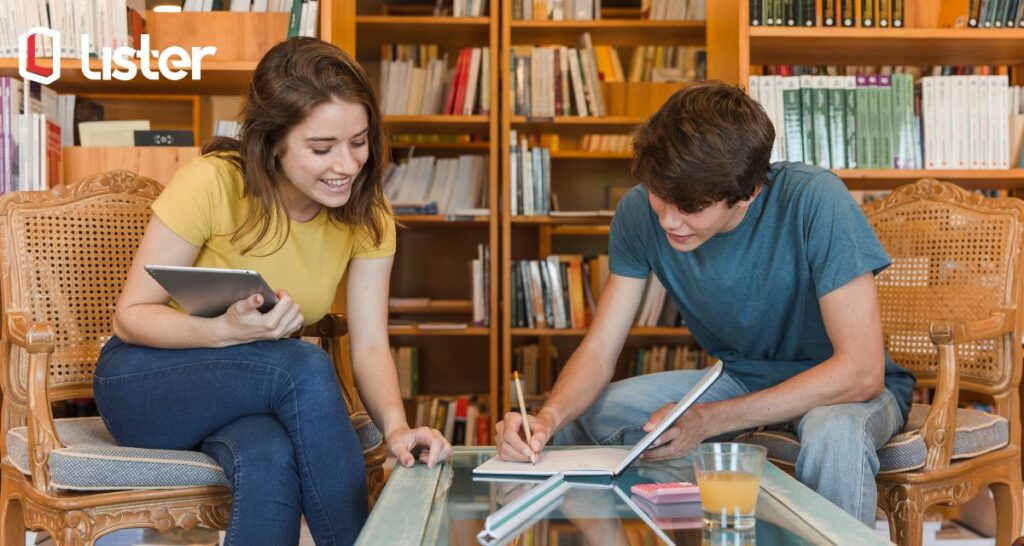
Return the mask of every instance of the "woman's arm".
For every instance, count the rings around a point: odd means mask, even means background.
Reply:
[[[415,461],[411,451],[417,445],[430,448],[420,458],[430,466],[447,456],[451,450],[450,445],[438,431],[427,427],[409,428],[400,394],[396,368],[390,350],[387,328],[389,282],[393,257],[353,259],[349,265],[347,295],[348,322],[355,380],[358,391],[374,421],[383,432],[390,449],[402,464],[409,466]]]
[[[179,348],[220,347],[264,339],[278,339],[301,327],[303,317],[298,307],[284,291],[278,291],[279,302],[270,312],[263,314],[258,311],[263,297],[254,295],[233,305],[225,314],[214,318],[193,317],[169,306],[170,297],[162,287],[145,272],[144,266],[148,264],[192,266],[200,250],[177,235],[154,214],[134,258],[125,284],[116,306],[113,323],[113,332],[125,342],[159,348]]]

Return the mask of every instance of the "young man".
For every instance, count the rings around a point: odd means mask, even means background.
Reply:
[[[842,182],[831,172],[799,163],[768,163],[775,130],[761,107],[738,88],[710,81],[680,90],[639,129],[635,137],[633,175],[643,182],[623,196],[612,222],[609,247],[611,273],[588,334],[566,364],[543,408],[531,420],[532,444],[523,441],[520,415],[510,412],[497,427],[496,442],[503,459],[524,461],[553,437],[556,444],[632,444],[655,425],[669,409],[703,374],[699,371],[674,371],[635,377],[608,385],[641,299],[648,274],[652,270],[673,297],[694,338],[707,353],[724,362],[726,373],[644,456],[652,460],[683,456],[703,440],[729,438],[743,430],[793,421],[802,446],[795,466],[798,479],[865,523],[873,527],[877,492],[874,479],[879,467],[876,451],[905,424],[914,378],[891,361],[883,346],[875,275],[891,263],[872,230]]]

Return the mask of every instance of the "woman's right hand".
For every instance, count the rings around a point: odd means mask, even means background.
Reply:
[[[299,307],[285,290],[277,290],[278,303],[267,313],[262,313],[258,310],[263,304],[263,298],[259,293],[234,303],[219,319],[224,332],[222,336],[227,345],[246,343],[254,341],[273,340],[286,337],[303,326],[303,316]]]

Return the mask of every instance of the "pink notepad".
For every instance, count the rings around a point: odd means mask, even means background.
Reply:
[[[700,497],[699,490],[697,485],[689,482],[665,482],[663,483],[653,483],[637,484],[632,486],[631,492],[643,498],[649,502],[657,504],[668,503],[681,503],[699,501]]]

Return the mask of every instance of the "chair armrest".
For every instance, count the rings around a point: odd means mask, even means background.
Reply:
[[[1011,308],[991,313],[989,318],[963,323],[956,323],[951,328],[954,343],[964,343],[992,339],[1014,331],[1016,310]]]
[[[7,329],[14,344],[24,349],[30,354],[45,353],[52,353],[54,349],[54,334],[52,326],[47,324],[31,323],[22,311],[7,311]]]
[[[13,344],[22,348],[28,353],[28,373],[27,420],[29,452],[29,463],[33,485],[40,491],[51,492],[50,478],[48,462],[51,451],[62,446],[56,434],[48,393],[49,364],[55,347],[53,326],[47,324],[30,322],[23,312],[10,310],[7,314],[7,329]]]
[[[960,341],[957,337],[957,333],[971,332],[971,325],[954,325],[944,322],[933,322],[930,327],[930,337],[938,352],[937,381],[931,407],[920,430],[921,435],[926,445],[927,453],[924,470],[933,470],[949,466],[952,452],[956,423],[956,415],[959,396],[959,373],[955,350],[955,342]]]
[[[327,338],[334,338],[343,336],[348,333],[347,324],[347,318],[344,314],[336,313],[329,313],[316,323],[303,328],[301,335],[303,336]]]

